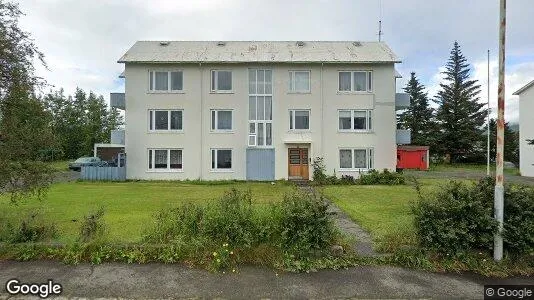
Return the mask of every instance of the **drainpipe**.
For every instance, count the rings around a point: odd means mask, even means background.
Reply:
[[[324,106],[323,87],[323,68],[324,64],[322,61],[321,65],[320,78],[320,91],[321,111],[321,156],[325,155],[324,154],[324,117],[325,111]]]
[[[200,82],[200,132],[201,130],[200,137],[200,180],[204,180],[203,169],[204,168],[203,161],[204,154],[203,139],[204,135],[203,126],[203,95],[203,75],[202,64],[203,63],[199,62]]]

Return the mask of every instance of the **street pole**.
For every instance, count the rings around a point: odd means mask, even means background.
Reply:
[[[494,210],[495,218],[498,223],[498,230],[494,238],[494,261],[501,261],[503,254],[503,240],[502,236],[504,208],[503,209],[504,195],[503,157],[504,149],[504,135],[505,83],[505,46],[506,24],[506,0],[500,0],[500,15],[499,38],[499,65],[498,88],[498,109],[497,132],[497,137],[496,141],[497,145],[496,164],[496,178],[494,202]]]
[[[490,131],[490,114],[491,110],[489,102],[489,48],[488,50],[488,156],[488,160],[486,176],[490,176]]]

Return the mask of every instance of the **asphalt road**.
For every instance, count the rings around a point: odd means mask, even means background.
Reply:
[[[521,284],[534,283],[534,278],[491,279],[480,277],[430,273],[403,269],[395,267],[379,266],[356,267],[345,270],[327,270],[306,274],[285,273],[277,274],[275,270],[255,267],[241,267],[236,274],[212,273],[198,269],[192,269],[176,264],[161,264],[157,263],[132,265],[113,263],[98,265],[81,264],[76,266],[67,266],[58,262],[46,261],[18,262],[4,261],[0,263],[0,281],[2,285],[0,299],[16,299],[24,297],[7,295],[5,284],[9,279],[16,278],[25,283],[41,283],[51,279],[64,287],[61,297],[116,298],[219,298],[242,299],[270,298],[274,299],[301,298],[390,298],[483,299],[483,284]]]

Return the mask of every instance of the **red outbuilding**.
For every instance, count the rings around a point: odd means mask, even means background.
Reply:
[[[429,147],[427,146],[398,145],[397,150],[397,169],[408,169],[429,170]]]

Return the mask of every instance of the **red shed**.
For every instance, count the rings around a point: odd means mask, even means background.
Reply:
[[[429,147],[427,146],[398,145],[397,150],[397,169],[410,169],[429,170]]]

